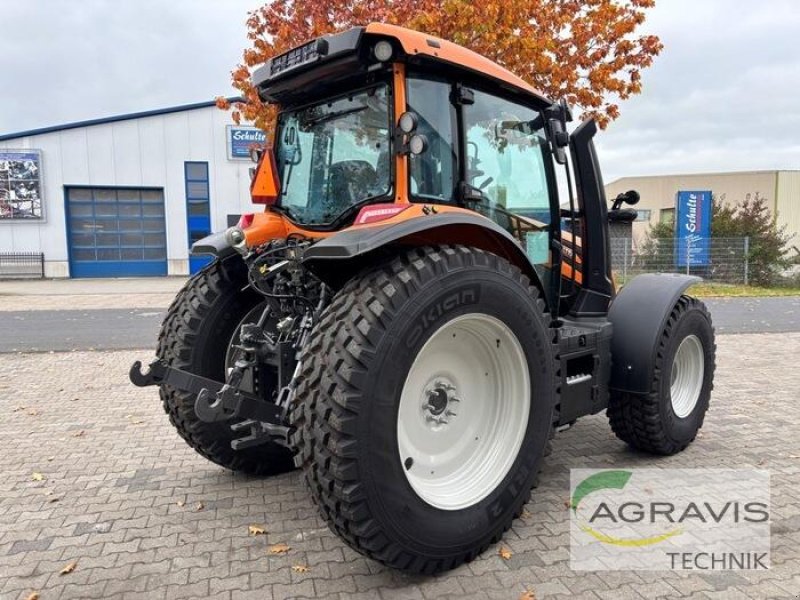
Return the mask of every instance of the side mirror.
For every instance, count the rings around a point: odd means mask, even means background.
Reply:
[[[630,205],[636,205],[640,200],[640,195],[637,191],[633,190],[629,190],[629,191],[621,193],[614,199],[612,206],[612,210],[618,210],[623,203]]]
[[[563,165],[567,164],[567,153],[566,149],[569,145],[569,135],[566,129],[566,123],[572,121],[572,114],[565,100],[561,99],[557,104],[553,104],[544,111],[547,123],[548,135],[551,144],[551,148],[555,159],[558,164]]]
[[[561,165],[567,164],[567,154],[566,149],[569,144],[569,136],[566,131],[564,123],[559,119],[549,119],[548,123],[550,131],[551,143],[552,149],[556,162]]]

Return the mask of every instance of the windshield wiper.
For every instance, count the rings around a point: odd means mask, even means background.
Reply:
[[[306,120],[302,123],[306,127],[329,121],[336,118],[360,112],[367,110],[367,105],[330,113]]]

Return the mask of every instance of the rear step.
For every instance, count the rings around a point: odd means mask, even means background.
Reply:
[[[561,370],[562,375],[560,408],[557,429],[571,424],[580,416],[597,413],[606,408],[608,401],[608,386],[610,374],[610,346],[612,334],[612,324],[604,318],[587,318],[585,319],[563,319],[558,329]]]

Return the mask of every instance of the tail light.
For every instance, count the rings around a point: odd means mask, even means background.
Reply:
[[[250,189],[252,202],[258,204],[273,205],[277,203],[280,193],[280,185],[274,152],[271,148],[264,151],[256,168],[255,175],[252,180]]]
[[[243,230],[251,226],[254,220],[255,215],[252,213],[248,213],[246,214],[242,214],[239,219],[236,226]]]
[[[388,219],[393,217],[410,207],[410,204],[376,204],[363,207],[358,214],[355,221],[355,225],[360,225],[372,223]]]

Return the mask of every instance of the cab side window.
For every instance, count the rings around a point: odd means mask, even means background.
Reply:
[[[470,196],[478,199],[473,208],[493,220],[516,238],[525,250],[534,265],[549,265],[551,260],[549,239],[552,232],[550,197],[546,164],[548,158],[545,133],[538,127],[539,113],[534,109],[476,90],[473,103],[465,105],[463,110],[465,143],[467,155],[465,159],[465,182],[470,190]]]
[[[518,215],[531,218],[546,224],[550,222],[550,202],[545,164],[546,139],[543,130],[531,131],[530,125],[539,113],[530,108],[481,92],[475,91],[473,104],[464,107],[465,129],[467,151],[466,182],[471,186],[480,190],[490,205]]]
[[[415,112],[419,118],[416,133],[424,135],[428,141],[428,149],[419,156],[410,156],[410,191],[413,198],[435,202],[452,202],[457,181],[456,160],[456,123],[455,110],[450,101],[451,84],[439,81],[411,76],[407,79],[407,102],[408,110]]]

